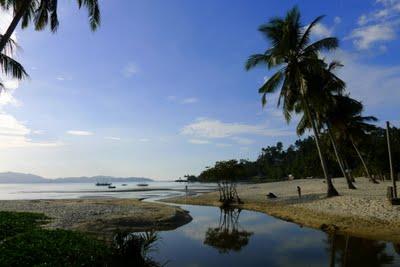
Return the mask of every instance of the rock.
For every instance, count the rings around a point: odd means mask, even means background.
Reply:
[[[271,192],[269,192],[266,196],[268,197],[266,198],[272,199],[277,198],[277,196]]]

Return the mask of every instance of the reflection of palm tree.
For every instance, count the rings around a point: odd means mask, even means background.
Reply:
[[[215,228],[210,227],[207,231],[205,237],[204,244],[211,246],[215,248],[221,253],[227,253],[231,251],[239,251],[248,244],[249,238],[253,233],[244,230],[240,230],[239,223],[240,209],[222,209],[221,207],[220,212],[219,226]]]
[[[391,255],[387,254],[386,247],[386,243],[379,241],[364,239],[355,237],[336,235],[332,234],[328,236],[326,241],[328,245],[328,249],[331,255],[330,260],[330,266],[335,266],[335,261],[337,258],[339,263],[340,261],[342,267],[359,266],[373,266],[375,267],[387,265],[393,263],[394,257]]]

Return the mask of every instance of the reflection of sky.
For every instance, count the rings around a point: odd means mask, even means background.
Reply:
[[[169,261],[168,266],[327,266],[329,262],[329,256],[326,234],[317,230],[301,227],[295,224],[279,220],[261,213],[242,210],[239,220],[239,229],[254,233],[249,240],[249,244],[240,251],[221,254],[215,249],[203,244],[206,232],[209,227],[217,227],[219,222],[219,209],[213,207],[183,206],[184,209],[189,210],[193,218],[192,222],[173,231],[159,233],[162,239],[158,252],[154,254],[155,259],[161,262]],[[391,245],[387,245],[387,253],[396,257]]]

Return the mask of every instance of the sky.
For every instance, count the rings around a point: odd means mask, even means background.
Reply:
[[[336,35],[340,40],[340,49],[324,56],[329,60],[340,60],[345,66],[337,73],[346,83],[349,94],[365,103],[365,115],[378,116],[380,126],[387,120],[398,126],[400,121],[400,54],[398,50],[400,43],[400,0],[273,1],[215,0],[194,1],[165,0],[99,0],[101,9],[101,27],[95,32],[90,31],[86,10],[78,10],[75,1],[59,1],[60,28],[54,35],[48,30],[36,33],[31,27],[23,30],[18,28],[14,37],[21,47],[15,56],[24,65],[31,78],[20,83],[3,76],[0,77],[9,89],[0,95],[0,171],[12,171],[38,174],[47,177],[95,175],[136,176],[158,179],[173,179],[188,174],[198,174],[216,161],[235,158],[256,159],[262,148],[280,141],[287,147],[299,137],[295,134],[296,118],[290,123],[286,123],[273,95],[268,100],[266,107],[262,108],[258,89],[273,72],[261,67],[249,72],[244,71],[244,63],[249,55],[265,51],[270,45],[257,30],[258,26],[277,16],[282,16],[294,5],[298,6],[302,15],[302,23],[306,25],[319,15],[327,15],[313,32],[313,39]],[[11,17],[3,10],[0,14],[0,30],[4,31]]]

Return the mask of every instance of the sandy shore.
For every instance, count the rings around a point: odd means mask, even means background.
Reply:
[[[155,230],[172,230],[191,221],[191,216],[185,211],[177,207],[156,203],[143,202],[135,199],[70,199],[66,200],[0,200],[0,211],[11,211],[34,212],[43,213],[52,219],[46,226],[48,228],[59,228],[73,230],[77,230],[93,234],[101,238],[110,239],[116,231],[142,231],[154,229]]]
[[[348,190],[344,178],[336,178],[333,183],[341,194],[339,197],[325,198],[326,186],[323,180],[317,179],[298,180],[258,184],[249,184],[237,186],[239,195],[244,202],[242,208],[263,212],[273,216],[305,226],[343,233],[366,238],[400,242],[400,206],[392,206],[386,199],[386,189],[392,182],[382,182],[378,184],[369,183],[366,178],[356,178],[357,190]],[[218,197],[218,192],[211,192],[203,195],[171,198],[164,201],[181,204],[210,205],[219,206]],[[267,199],[266,196],[270,191],[279,197],[276,199]],[[297,186],[301,187],[303,196],[300,200],[297,193]]]

